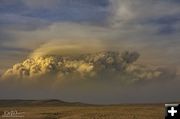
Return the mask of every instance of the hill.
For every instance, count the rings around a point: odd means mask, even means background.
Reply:
[[[22,106],[84,106],[89,104],[85,104],[77,102],[67,102],[55,99],[45,100],[29,100],[13,99],[12,100],[10,99],[8,100],[0,100],[0,107],[6,107],[13,106],[11,107]]]

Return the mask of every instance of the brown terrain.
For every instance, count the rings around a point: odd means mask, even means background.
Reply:
[[[69,103],[58,100],[1,100],[0,103],[0,118],[4,119],[9,118],[13,118],[17,115],[21,117],[17,117],[15,118],[30,119],[163,119],[164,117],[164,104],[130,104],[110,105],[93,105],[78,103]],[[8,116],[10,115],[10,117],[3,117],[3,115]]]

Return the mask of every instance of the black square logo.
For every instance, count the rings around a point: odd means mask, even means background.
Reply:
[[[165,114],[165,119],[180,119],[180,104],[165,104],[165,110],[166,116]]]

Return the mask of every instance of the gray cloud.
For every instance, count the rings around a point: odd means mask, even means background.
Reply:
[[[55,7],[57,7],[58,3],[62,1],[60,0],[49,0],[51,1],[47,0],[23,0],[21,1],[25,3],[24,4],[31,8],[37,9],[42,8],[51,9]]]
[[[159,0],[138,0],[134,1],[130,0],[111,0],[113,7],[112,5],[112,9],[114,16],[115,20],[116,20],[119,22],[143,22],[141,21],[157,18],[159,18],[163,16],[177,15],[180,13],[179,4],[175,3],[177,2],[168,1],[164,0],[165,1]]]

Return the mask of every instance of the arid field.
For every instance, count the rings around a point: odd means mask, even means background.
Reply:
[[[159,104],[155,105],[156,104],[151,105],[145,104],[140,104],[134,105],[136,104],[130,105],[108,105],[104,106],[100,105],[88,105],[75,103],[67,104],[59,104],[56,102],[39,102],[35,101],[37,102],[32,102],[28,104],[26,103],[28,102],[23,103],[19,103],[13,104],[10,106],[11,102],[9,105],[5,106],[5,104],[1,103],[0,110],[1,118],[6,118],[1,116],[4,115],[2,114],[9,112],[15,112],[22,113],[20,118],[29,119],[163,119],[164,117],[164,106],[163,104]]]

